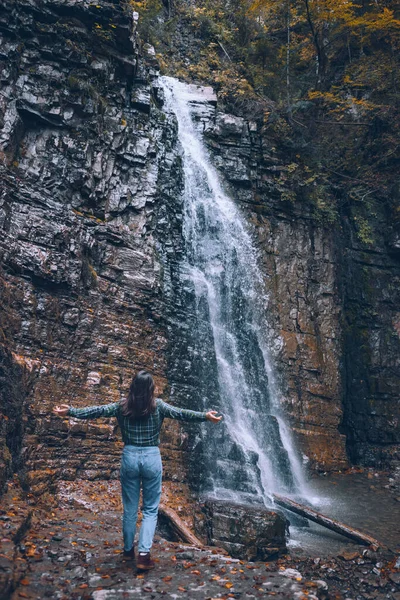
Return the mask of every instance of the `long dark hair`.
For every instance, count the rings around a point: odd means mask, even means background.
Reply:
[[[156,405],[154,397],[154,383],[152,375],[143,369],[133,378],[128,395],[121,403],[123,415],[134,419],[142,419],[147,418],[155,411]]]

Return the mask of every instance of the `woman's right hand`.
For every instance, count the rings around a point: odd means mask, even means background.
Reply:
[[[210,422],[216,423],[221,421],[223,417],[221,416],[215,416],[217,415],[217,411],[212,410],[207,412],[206,415],[207,420],[212,421]]]

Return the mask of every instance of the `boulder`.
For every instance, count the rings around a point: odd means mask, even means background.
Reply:
[[[286,551],[286,532],[288,528],[288,521],[282,514],[269,510],[261,506],[254,506],[242,505],[224,501],[208,500],[203,509],[206,516],[206,527],[208,543],[226,549],[232,557],[247,560],[266,560],[272,556],[277,555]]]

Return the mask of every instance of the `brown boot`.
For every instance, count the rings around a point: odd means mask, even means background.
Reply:
[[[152,569],[156,566],[155,565],[154,561],[152,560],[150,556],[150,552],[146,553],[139,553],[138,556],[136,565],[138,570],[146,571]]]
[[[123,557],[126,558],[134,559],[135,557],[135,553],[134,546],[132,546],[131,550],[128,551],[124,550],[123,553]]]

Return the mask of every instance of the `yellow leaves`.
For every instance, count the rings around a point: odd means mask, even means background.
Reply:
[[[192,10],[193,12],[193,16],[198,17],[203,15],[206,14],[206,7],[195,6]]]
[[[299,56],[301,60],[305,63],[309,63],[310,61],[315,60],[315,50],[314,46],[310,43],[306,43],[306,44],[303,43],[299,50]]]
[[[351,21],[351,26],[354,28],[364,28],[370,32],[375,32],[393,29],[391,30],[400,29],[400,21],[394,17],[394,11],[384,7],[382,12],[365,12],[362,16],[355,18]]]
[[[365,84],[359,81],[355,81],[348,73],[346,73],[343,78],[343,84],[348,85],[352,87],[358,87],[356,88],[365,87]]]
[[[152,19],[161,9],[161,3],[157,0],[129,0],[129,4],[134,10],[140,14],[140,18],[139,22],[148,19]]]
[[[379,108],[379,106],[362,98],[358,98],[347,93],[336,94],[332,92],[311,91],[307,93],[310,100],[315,100],[320,102],[328,107],[328,114],[332,114],[339,120],[343,118],[343,114],[347,112],[354,118],[358,118],[368,112],[370,112]]]
[[[354,3],[347,0],[332,0],[314,1],[310,0],[310,6],[315,15],[319,20],[327,22],[339,22],[337,21],[347,22],[354,18],[354,9],[359,7]]]
[[[322,100],[325,102],[334,103],[339,102],[340,98],[334,94],[330,92],[313,91],[309,91],[308,94],[308,99],[313,100],[317,99]]]
[[[313,183],[318,178],[318,176],[319,175],[315,174],[313,175],[305,180],[304,179],[304,183],[305,185],[309,185]]]

